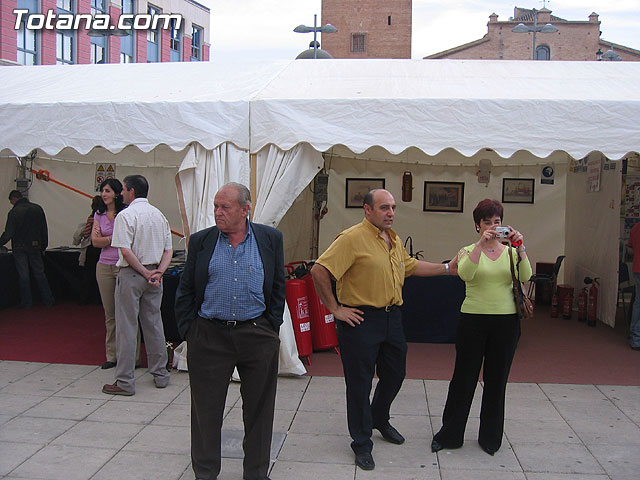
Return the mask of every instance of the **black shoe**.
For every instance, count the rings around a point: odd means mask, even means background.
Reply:
[[[494,448],[488,447],[479,442],[479,444],[481,447],[483,451],[492,456],[496,453],[498,449],[496,448]]]
[[[101,369],[108,369],[113,368],[116,366],[116,362],[108,361],[106,361],[101,367]]]
[[[443,449],[444,447],[439,441],[434,439],[431,444],[431,449],[432,453],[435,453]]]
[[[391,443],[396,444],[402,444],[405,442],[405,438],[391,425],[387,422],[387,426],[375,427],[381,434],[384,439]]]
[[[439,440],[434,437],[431,444],[431,450],[434,454],[435,453],[443,449],[457,449],[461,447],[462,447],[463,443],[454,446],[446,445],[440,440]]]
[[[640,346],[636,346],[630,345],[630,348],[633,350],[640,351]]]
[[[361,453],[356,455],[355,460],[355,464],[359,467],[364,470],[373,470],[375,467],[375,463],[371,453]]]

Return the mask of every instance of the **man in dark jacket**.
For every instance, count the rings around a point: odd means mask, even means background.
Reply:
[[[191,458],[196,480],[216,480],[221,469],[221,432],[227,389],[233,370],[237,367],[242,383],[241,394],[243,403],[244,439],[243,480],[266,480],[270,463],[270,454],[279,354],[279,329],[284,311],[285,291],[282,233],[272,227],[248,222],[248,214],[251,206],[250,192],[244,185],[229,183],[219,189],[214,199],[216,226],[199,231],[190,236],[187,261],[176,294],[175,310],[178,329],[188,342],[187,357],[191,391]]]
[[[19,276],[20,304],[21,308],[32,308],[31,288],[29,270],[39,290],[42,301],[45,306],[53,306],[54,300],[44,272],[43,254],[48,244],[48,234],[46,218],[43,210],[39,205],[32,203],[17,190],[12,190],[9,195],[9,200],[13,207],[8,214],[4,233],[0,237],[0,247],[11,240],[15,266]]]

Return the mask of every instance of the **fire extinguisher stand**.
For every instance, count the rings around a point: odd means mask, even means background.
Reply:
[[[287,269],[288,279],[285,284],[287,304],[291,314],[292,323],[299,356],[302,359],[306,358],[309,365],[311,365],[311,361],[310,356],[312,352],[311,330],[310,325],[308,295],[305,281],[296,277],[294,264],[288,264],[284,266]]]

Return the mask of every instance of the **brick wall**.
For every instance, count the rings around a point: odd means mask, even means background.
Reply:
[[[147,63],[147,30],[136,30],[135,33],[136,36],[135,47],[136,54],[135,55],[134,62],[139,63]]]
[[[80,28],[75,32],[76,40],[76,64],[87,64],[91,63],[91,38],[87,34],[87,30],[83,21]],[[77,13],[87,14],[91,14],[91,0],[77,0]]]
[[[209,61],[210,57],[210,46],[208,45],[203,45],[202,50],[202,61]]]
[[[16,62],[17,58],[17,31],[14,29],[16,17],[13,12],[17,5],[17,0],[3,0],[0,4],[0,59],[9,62]]]
[[[558,32],[552,33],[536,33],[536,46],[547,46],[550,51],[550,60],[573,61],[596,61],[596,53],[599,48],[604,52],[610,47],[602,48],[603,43],[600,38],[600,22],[596,14],[589,15],[589,21],[555,21],[550,18],[550,12],[541,11],[538,18],[538,24],[551,23],[558,28]],[[515,33],[511,30],[520,22],[514,21],[498,21],[497,15],[491,15],[488,24],[488,32],[483,39],[426,57],[424,58],[482,59],[528,60],[533,58],[533,33]],[[615,50],[624,60],[635,61],[640,61],[640,52],[623,47],[619,50]],[[525,25],[532,26],[530,21]]]
[[[120,37],[116,36],[108,36],[108,63],[120,63]],[[111,19],[113,25],[117,26],[119,17],[121,13],[121,8],[115,7],[112,4],[109,8],[109,12]]]
[[[170,30],[166,29],[160,28],[160,51],[159,60],[162,62],[170,62]]]
[[[412,0],[356,0],[349,2],[342,0],[322,0],[322,8],[321,21],[322,25],[329,23],[338,28],[338,32],[321,36],[321,48],[327,51],[335,58],[411,58],[411,40]],[[351,33],[365,33],[366,52],[351,52]],[[389,16],[391,16],[391,25],[389,25]]]
[[[192,42],[191,38],[185,35],[184,34],[182,38],[183,48],[183,61],[190,61],[191,56],[191,52]]]
[[[44,29],[40,31],[41,37],[41,50],[40,61],[42,65],[56,65],[56,33],[55,29],[51,30]],[[56,0],[42,0],[41,5],[41,12],[44,13],[51,9],[55,12],[57,11]]]

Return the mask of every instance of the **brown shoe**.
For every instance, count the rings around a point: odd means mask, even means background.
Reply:
[[[135,393],[126,391],[119,387],[116,381],[116,383],[112,384],[105,384],[102,389],[102,392],[106,394],[129,396],[135,395],[133,394]]]

